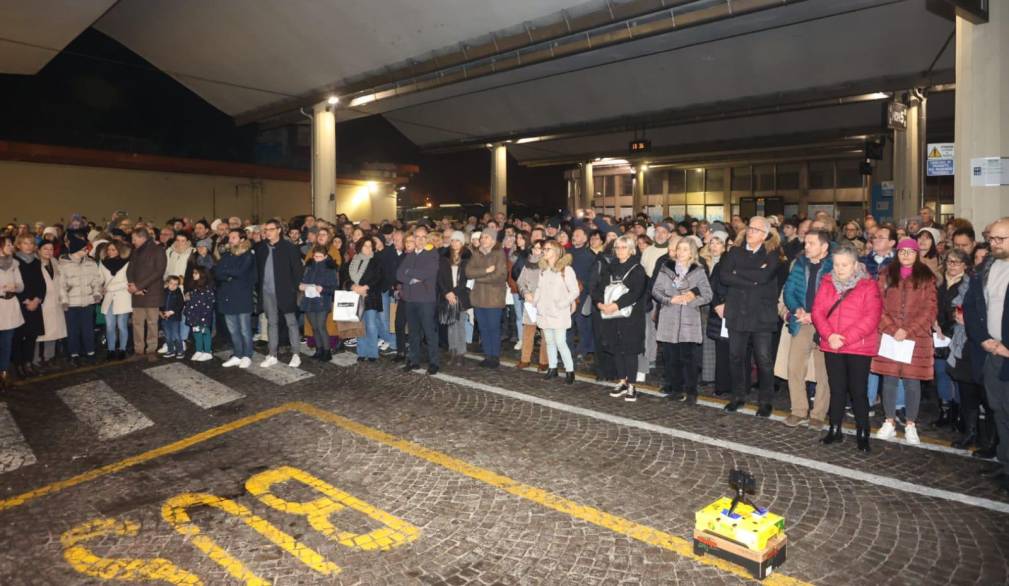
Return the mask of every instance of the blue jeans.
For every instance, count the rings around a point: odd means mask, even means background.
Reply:
[[[252,328],[251,314],[228,314],[224,315],[226,324],[233,346],[233,356],[240,358],[251,358],[253,354]]]
[[[111,309],[105,314],[107,347],[108,351],[116,351],[118,341],[118,350],[123,351],[127,350],[128,336],[128,326],[130,319],[130,314],[112,314]]]
[[[162,329],[165,335],[166,341],[168,348],[167,352],[169,355],[180,354],[184,351],[182,341],[182,319],[177,320],[162,320]]]
[[[522,296],[518,293],[513,293],[515,318],[518,342],[521,343],[523,339],[523,326],[524,302]]]
[[[94,319],[95,313],[93,306],[85,306],[83,307],[70,307],[66,313],[69,353],[74,357],[84,354],[91,356],[95,353]]]
[[[881,376],[870,372],[867,389],[868,401],[870,407],[874,405],[880,386]],[[896,409],[906,408],[905,392],[903,380],[898,379],[897,386]]]
[[[381,327],[381,313],[376,310],[365,310],[363,316],[363,320],[365,328],[365,336],[357,338],[357,356],[364,358],[378,358],[378,348],[379,330]]]
[[[938,394],[943,403],[947,403],[954,402],[959,403],[959,398],[956,385],[947,372],[948,364],[945,359],[940,359],[936,358],[934,362],[935,380]]]
[[[390,327],[389,318],[391,311],[392,292],[388,291],[382,293],[382,299],[383,309],[380,315],[380,328],[378,334],[379,338],[389,344],[390,349],[394,351],[398,349],[395,334],[390,332]]]
[[[575,313],[572,314],[572,328],[568,330],[568,340],[569,346],[573,346],[574,354],[584,356],[590,353],[594,353],[594,340],[593,336],[591,316],[582,316],[581,309],[585,302],[587,295],[583,295],[579,300]],[[576,345],[574,339],[574,334],[576,330],[578,337]]]
[[[477,325],[480,332],[481,344],[483,352],[486,357],[499,357],[501,345],[501,329],[502,309],[498,308],[474,308]]]
[[[6,330],[0,330],[0,371],[7,371],[10,365],[13,346],[13,340],[15,329],[10,329]]]
[[[474,325],[471,320],[469,312],[463,312],[462,315],[464,322],[465,336],[465,340],[467,344],[471,344],[473,342],[474,332]]]

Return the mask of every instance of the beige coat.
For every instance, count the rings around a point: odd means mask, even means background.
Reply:
[[[104,265],[99,265],[99,270],[103,280],[104,296],[101,306],[101,314],[108,314],[111,308],[112,315],[128,314],[132,312],[132,301],[133,297],[128,290],[127,270],[130,263],[126,263],[114,276]]]
[[[62,288],[58,259],[51,259],[54,275],[51,279],[48,271],[43,265],[42,270],[43,277],[46,287],[47,294],[41,307],[42,311],[45,331],[44,335],[39,337],[37,341],[56,341],[67,337],[66,318],[61,305],[58,293]]]
[[[95,297],[100,299],[102,290],[102,281],[97,262],[86,255],[79,260],[66,255],[60,258],[58,268],[61,276],[59,293],[60,303],[74,307],[85,307],[96,303]]]
[[[539,283],[534,295],[534,303],[537,313],[536,325],[543,329],[561,329],[565,330],[571,328],[571,315],[580,293],[577,278],[573,269],[569,266],[572,260],[570,254],[565,254],[557,263],[554,268],[546,268],[546,261],[541,261]]]
[[[18,299],[15,295],[7,299],[0,298],[0,330],[12,330],[22,325],[24,321]],[[12,262],[10,268],[6,270],[0,270],[0,287],[13,285],[13,292],[19,293],[25,289],[17,262]]]

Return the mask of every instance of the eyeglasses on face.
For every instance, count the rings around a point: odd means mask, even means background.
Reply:
[[[999,236],[989,235],[987,239],[990,243],[1000,246],[1008,240],[1009,240],[1009,236]]]

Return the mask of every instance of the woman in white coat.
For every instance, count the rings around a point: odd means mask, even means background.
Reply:
[[[541,328],[547,344],[548,364],[547,379],[558,377],[556,356],[560,353],[566,372],[566,384],[573,384],[575,375],[573,359],[566,340],[567,330],[571,328],[571,315],[580,293],[577,278],[571,266],[572,257],[568,255],[559,243],[551,240],[544,243],[543,257],[540,261],[540,275],[538,285],[534,294],[534,302],[537,326]]]
[[[128,244],[121,242],[113,242],[106,247],[99,268],[103,281],[104,295],[100,309],[105,317],[108,360],[125,360],[128,340],[128,326],[132,309],[131,295],[128,290],[127,270],[131,249]]]
[[[67,337],[66,317],[59,300],[59,295],[46,295],[42,305],[42,310],[45,332],[37,340],[36,362],[41,363],[52,360],[55,355],[56,342]],[[42,272],[46,290],[55,292],[60,290],[58,262],[54,254],[54,243],[50,241],[44,241],[39,245],[37,253],[42,265]]]
[[[8,375],[13,347],[14,331],[24,323],[21,306],[16,294],[23,291],[24,286],[19,267],[14,258],[14,242],[9,236],[0,236],[0,391],[5,391],[10,388]]]

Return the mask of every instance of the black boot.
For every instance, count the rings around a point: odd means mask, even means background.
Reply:
[[[982,459],[993,459],[996,455],[996,447],[999,440],[995,428],[995,423],[991,418],[990,412],[986,412],[986,418],[978,420],[978,433],[977,448],[972,454],[974,457]]]
[[[549,368],[546,373],[544,377],[544,379],[548,379],[557,378],[558,376],[558,372],[557,368]]]
[[[949,421],[951,430],[960,433],[964,433],[965,429],[964,421],[961,416],[960,404],[956,402],[950,402],[950,410]]]
[[[963,435],[952,443],[952,447],[959,449],[969,449],[978,443],[978,420],[976,414],[965,414],[964,427]]]
[[[841,443],[843,440],[843,434],[841,426],[830,425],[827,434],[819,441],[826,445],[837,443]]]
[[[940,401],[938,417],[930,424],[932,428],[940,428],[949,425],[950,421],[950,408],[948,403],[943,403]]]
[[[867,426],[858,425],[856,428],[857,448],[860,451],[867,453],[871,451],[869,443],[869,427]]]
[[[330,362],[332,359],[332,354],[328,349],[323,351],[319,357],[320,362]]]
[[[323,349],[322,348],[317,346],[314,353],[311,357],[312,358],[318,360],[320,359],[323,353]]]
[[[15,364],[15,370],[17,374],[19,379],[23,380],[28,378],[29,376],[23,364]]]
[[[566,373],[565,378],[565,383],[569,385],[573,384],[575,380],[575,371],[571,371]]]

